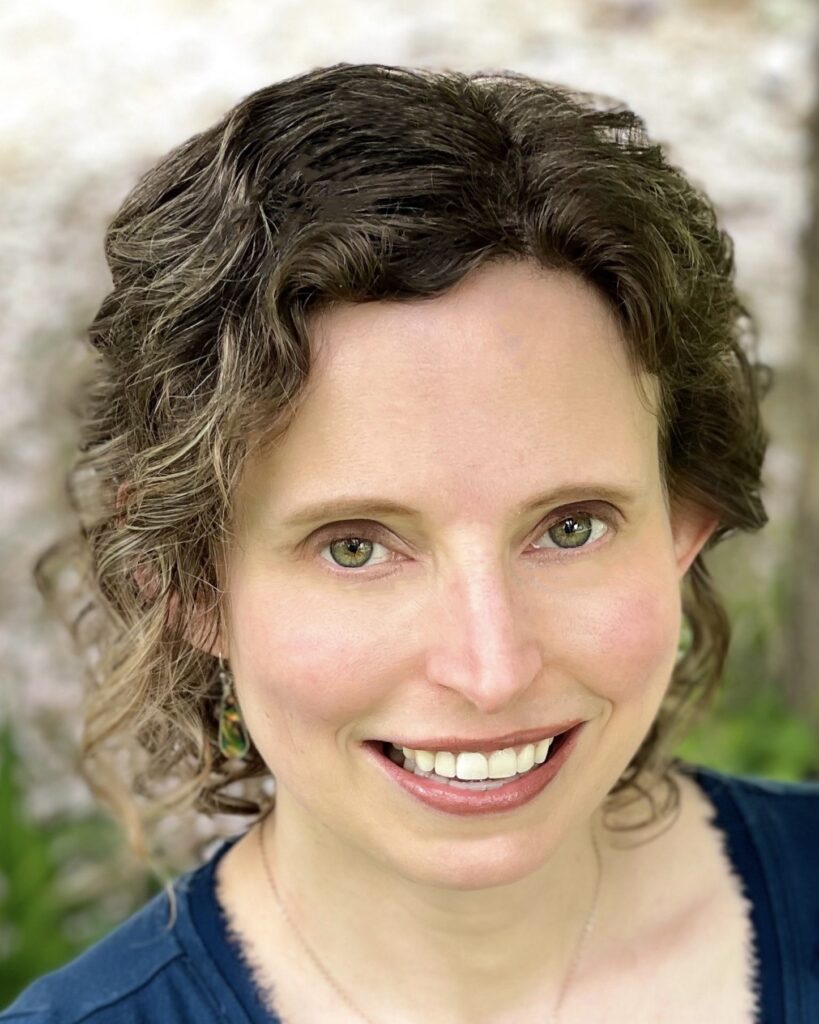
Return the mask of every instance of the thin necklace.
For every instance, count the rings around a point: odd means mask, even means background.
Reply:
[[[596,835],[592,828],[592,840],[597,866],[597,874],[593,899],[577,943],[571,963],[561,985],[556,1002],[548,1018],[548,1024],[558,1024],[558,1015],[566,994],[578,967],[585,942],[593,928],[599,900],[602,878],[602,859]],[[259,824],[258,835],[262,861],[266,875],[278,907],[302,947],[320,973],[331,986],[344,1003],[366,1024],[374,1024],[351,1000],[326,969],[308,945],[283,905],[273,878],[264,847],[263,820]]]

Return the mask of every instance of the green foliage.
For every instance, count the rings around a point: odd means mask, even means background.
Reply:
[[[125,900],[112,901],[93,878],[103,878],[103,884],[112,884],[102,872],[89,871],[89,865],[116,862],[119,836],[112,822],[98,814],[71,818],[61,814],[44,823],[32,821],[25,810],[23,769],[10,723],[0,724],[0,921],[0,1008],[6,1006],[30,981],[68,961],[107,932],[151,895],[151,881],[139,880],[119,892]]]
[[[18,760],[13,746],[10,727],[4,726],[0,734],[0,821],[3,825],[3,842],[0,848],[0,956],[0,1003],[5,1003],[34,972],[47,970],[62,963],[71,954],[71,945],[59,927],[59,908],[53,897],[55,868],[45,836],[21,815],[22,793],[17,776]]]
[[[732,558],[733,577],[725,599],[732,625],[732,644],[717,698],[677,749],[678,756],[725,772],[787,780],[819,779],[819,744],[817,740],[817,722],[810,714],[797,712],[786,694],[784,645],[787,635],[789,581],[781,568],[762,589],[749,578],[741,576],[744,558]]]
[[[677,749],[678,755],[687,760],[730,773],[760,776],[785,780],[797,780],[819,777],[819,753],[814,729],[808,722],[795,716],[777,691],[772,689],[755,694],[740,708],[725,694],[731,692],[727,689],[714,708],[713,715],[692,732]]]

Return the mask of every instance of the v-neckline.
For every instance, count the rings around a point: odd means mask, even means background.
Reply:
[[[702,766],[679,763],[675,767],[695,781],[714,811],[713,824],[724,837],[727,857],[749,905],[754,948],[754,991],[757,996],[758,1022],[786,1022],[781,963],[782,951],[777,938],[776,924],[768,879],[750,827],[725,778],[719,773]],[[282,1024],[281,1019],[268,1008],[261,995],[236,937],[231,933],[226,913],[218,899],[216,888],[216,870],[221,859],[243,835],[239,834],[224,841],[203,867],[199,882],[190,892],[191,915],[216,966],[239,1000],[252,1024]]]

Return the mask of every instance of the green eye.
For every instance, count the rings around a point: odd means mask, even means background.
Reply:
[[[340,566],[346,568],[359,568],[367,564],[373,550],[373,542],[365,538],[351,537],[336,538],[328,546],[332,558]]]
[[[389,561],[389,556],[373,561],[374,549],[385,546],[373,537],[367,537],[365,527],[355,534],[341,534],[325,533],[318,543],[319,553],[328,552],[327,557],[322,554],[322,558],[338,568],[353,570],[376,566]],[[597,516],[578,511],[571,515],[564,515],[539,536],[549,538],[550,543],[544,543],[541,547],[567,550],[586,546],[608,532],[609,526],[606,520]],[[380,530],[376,535],[384,537]],[[322,539],[326,542],[321,546]]]
[[[597,517],[589,515],[567,516],[549,528],[543,536],[549,536],[553,540],[553,545],[546,545],[565,549],[578,548],[586,545],[589,540],[596,540],[606,532],[608,528],[605,522]]]

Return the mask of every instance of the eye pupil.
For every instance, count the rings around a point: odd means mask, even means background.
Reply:
[[[567,517],[549,530],[549,534],[558,546],[579,547],[587,540],[592,531],[591,521],[592,517],[584,516],[579,519],[572,517]],[[569,544],[560,544],[560,537]],[[560,536],[555,536],[556,532]]]
[[[330,546],[330,550],[333,557],[342,567],[359,567],[365,564],[371,552],[372,542],[365,539],[354,537],[346,537],[334,541]],[[343,557],[353,556],[353,563],[339,562],[337,557],[339,553]],[[357,558],[363,550],[365,557]]]

